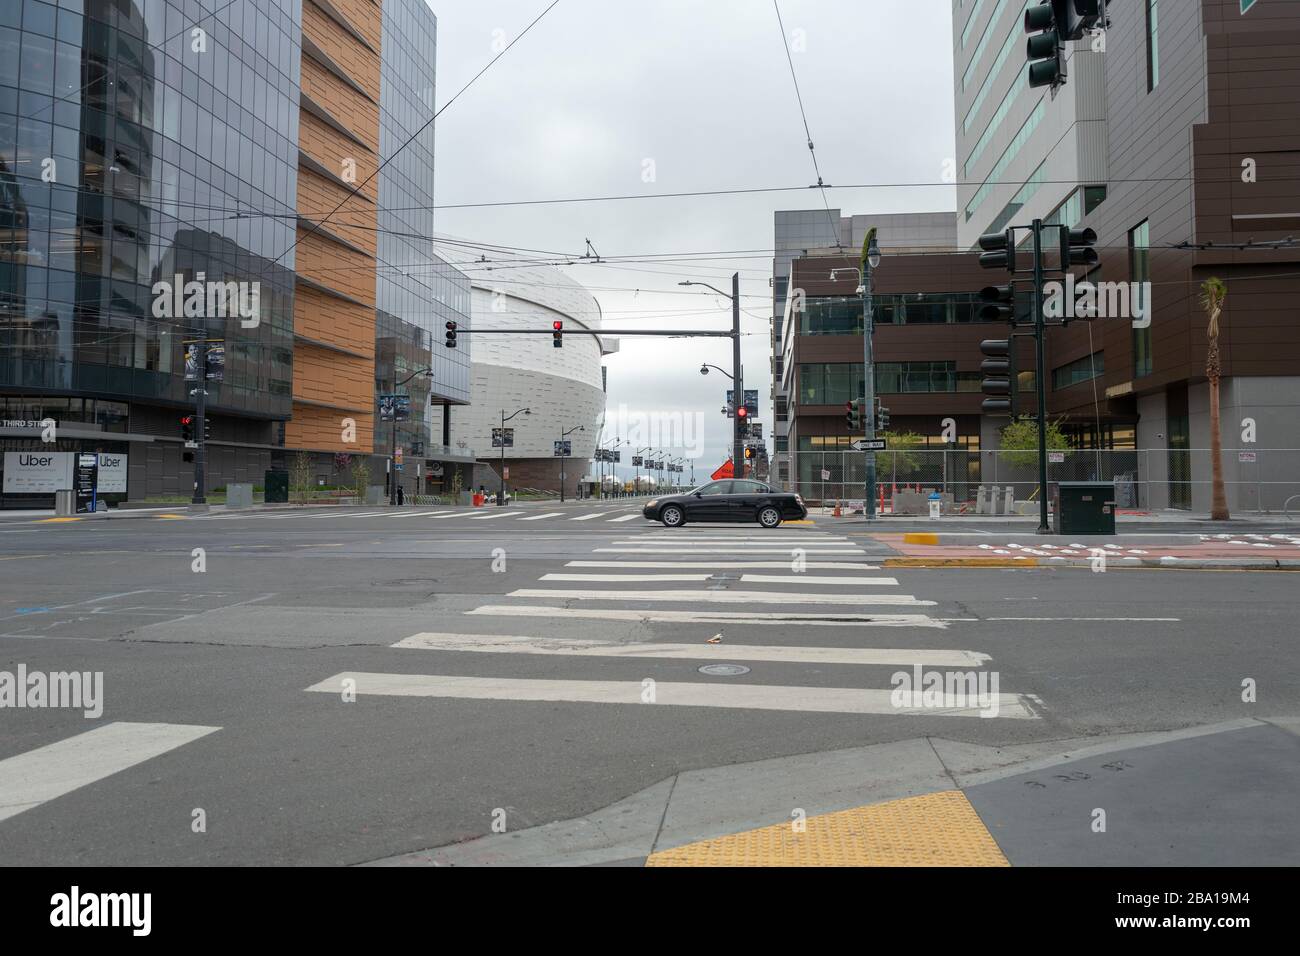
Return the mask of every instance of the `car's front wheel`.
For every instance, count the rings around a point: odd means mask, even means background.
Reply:
[[[761,508],[758,513],[758,521],[763,528],[776,528],[782,523],[782,516],[780,510],[773,506],[769,505]]]
[[[673,505],[669,505],[664,508],[660,515],[660,519],[665,526],[670,527],[676,527],[681,526],[684,522],[684,513],[680,507]]]

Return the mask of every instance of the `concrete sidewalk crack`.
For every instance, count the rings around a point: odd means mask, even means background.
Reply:
[[[647,858],[656,852],[666,819],[680,773],[673,775],[669,792],[666,798],[662,814],[653,840]]]

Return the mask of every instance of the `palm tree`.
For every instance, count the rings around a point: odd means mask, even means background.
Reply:
[[[1227,291],[1226,285],[1220,278],[1211,276],[1201,284],[1201,303],[1209,317],[1206,373],[1209,384],[1211,446],[1212,489],[1211,520],[1228,520],[1230,516],[1227,505],[1222,466],[1220,403],[1220,389],[1221,365],[1219,347],[1219,321]]]

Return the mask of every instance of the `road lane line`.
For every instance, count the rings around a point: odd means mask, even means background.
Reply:
[[[713,569],[719,571],[728,571],[734,569],[776,569],[791,570],[792,560],[728,561],[724,563],[717,561],[628,561],[615,559],[598,561],[578,560],[566,562],[565,567],[578,567],[608,569]],[[814,570],[848,570],[853,571],[880,570],[880,565],[845,561],[804,561],[802,567]]]
[[[426,632],[416,634],[394,643],[391,647],[405,649],[613,658],[650,658],[826,664],[979,667],[991,660],[988,654],[961,649],[942,649],[778,646],[723,644],[697,644],[642,642],[622,644],[593,640],[539,638],[526,636]]]
[[[0,760],[0,821],[218,731],[221,727],[159,723],[114,722],[37,749]]]
[[[835,576],[815,576],[804,574],[770,575],[745,573],[740,578],[741,582],[768,583],[784,583],[851,586],[860,585],[898,586],[898,579],[891,577]]]
[[[343,672],[309,687],[305,691],[338,694],[344,681],[354,681],[357,693],[371,695],[491,700],[620,704],[652,708],[682,706],[867,715],[933,716],[978,718],[988,716],[1016,719],[1036,719],[1036,714],[1025,698],[1014,694],[994,694],[998,710],[986,712],[951,695],[944,695],[943,706],[923,707],[922,692],[904,694],[907,706],[894,706],[894,691],[886,689],[790,686],[758,684],[725,684],[713,682],[655,682],[654,703],[644,703],[642,681],[600,681],[488,678],[434,675]]]
[[[533,605],[483,605],[463,613],[474,616],[531,617],[685,624],[691,623],[865,627],[920,627],[940,629],[948,628],[947,621],[922,614],[893,614],[866,612],[856,614],[694,610],[667,610],[655,608],[611,609],[579,608]]]
[[[675,581],[689,582],[709,580],[713,575],[684,573],[680,574],[609,574],[563,573],[546,573],[538,580],[545,581],[583,581],[625,583],[630,584],[638,582]]]
[[[619,590],[522,588],[509,592],[507,596],[518,597],[575,600],[672,601],[687,603],[755,603],[782,604],[818,604],[934,606],[936,601],[922,600],[906,594],[875,594],[868,596],[829,594],[807,594],[795,592],[740,591],[736,590]]]
[[[735,549],[727,547],[680,547],[666,548],[621,546],[617,547],[595,548],[592,553],[670,554],[736,554]],[[801,546],[800,548],[806,555],[866,555],[862,548],[816,548]],[[793,549],[789,547],[774,547],[749,549],[746,554],[791,554]]]

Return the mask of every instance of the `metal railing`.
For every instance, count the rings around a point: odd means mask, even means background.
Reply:
[[[1209,449],[1156,449],[1116,450],[1049,449],[1048,482],[1075,481],[1115,481],[1117,508],[1140,511],[1180,509],[1197,512],[1209,512],[1212,486]],[[895,489],[953,494],[954,503],[974,503],[980,485],[1014,488],[1016,500],[1037,499],[1038,487],[1036,451],[990,451],[926,449],[895,449],[876,453],[877,483],[887,511]],[[1289,498],[1300,494],[1300,449],[1273,449],[1233,448],[1222,452],[1224,483],[1230,512],[1282,513]],[[784,485],[812,502],[862,499],[865,491],[864,453],[837,450],[790,452],[790,474]]]

